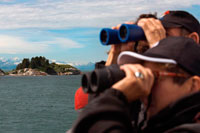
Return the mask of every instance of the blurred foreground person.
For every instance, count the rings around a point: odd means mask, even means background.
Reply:
[[[195,133],[199,133],[200,129],[200,76],[200,46],[198,45],[191,39],[183,37],[168,37],[168,38],[161,40],[158,45],[148,50],[144,54],[140,54],[133,52],[123,52],[119,55],[118,62],[126,76],[121,80],[114,84],[111,89],[106,89],[101,95],[90,102],[85,108],[77,120],[73,127],[72,132],[77,133],[129,133],[135,133],[139,132],[148,133],[173,133],[181,132],[188,133],[190,132]],[[130,104],[139,99],[142,101],[143,108],[140,113],[138,122],[134,122],[131,117]]]

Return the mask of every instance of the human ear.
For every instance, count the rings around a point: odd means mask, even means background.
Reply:
[[[192,39],[198,44],[199,44],[199,36],[197,32],[193,32],[189,34],[188,37]]]
[[[196,92],[200,91],[200,77],[198,76],[193,76],[192,79],[192,83],[191,90],[192,92]]]

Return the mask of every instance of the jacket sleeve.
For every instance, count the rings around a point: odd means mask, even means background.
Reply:
[[[177,126],[164,132],[165,133],[199,133],[200,131],[200,124],[198,123],[191,123],[187,124],[183,124],[179,126]]]
[[[74,124],[72,131],[74,133],[105,133],[103,132],[110,133],[129,133],[133,132],[133,128],[131,122],[131,118],[129,109],[129,105],[126,98],[120,91],[113,89],[108,89],[98,97],[89,103],[81,113],[77,120]]]

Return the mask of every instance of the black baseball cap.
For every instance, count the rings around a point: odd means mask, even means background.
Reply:
[[[164,28],[165,28],[182,27],[186,29],[190,32],[197,32],[200,37],[200,24],[198,20],[191,14],[185,11],[178,10],[176,11],[166,11],[164,16],[160,19],[162,24],[163,24]]]
[[[133,63],[140,63],[141,61],[145,61],[161,63],[166,63],[175,64],[179,65],[182,69],[186,71],[192,75],[196,75],[200,76],[200,46],[196,42],[189,38],[183,37],[169,37],[160,41],[158,46],[157,44],[157,46],[147,50],[147,51],[142,54],[139,54],[134,52],[126,51],[121,53],[118,58],[118,63],[119,65]]]

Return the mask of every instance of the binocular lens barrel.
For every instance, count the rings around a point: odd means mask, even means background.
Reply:
[[[119,29],[119,31],[118,35],[121,42],[123,43],[131,41],[133,41],[146,40],[146,38],[144,32],[142,28],[136,25],[132,24],[122,24]]]
[[[104,91],[104,90],[109,88],[115,83],[125,77],[125,72],[121,70],[120,70],[119,66],[115,64],[116,65],[111,65],[111,66],[100,69],[97,69],[89,73],[83,75],[82,80],[82,85],[84,92],[91,93],[98,93]]]
[[[91,86],[92,90],[91,88],[92,92],[97,92],[99,87],[98,88],[99,84],[97,79],[97,75],[96,72],[93,72],[91,75]]]
[[[124,43],[132,41],[146,40],[146,38],[144,32],[142,28],[136,25],[132,24],[122,24],[119,29],[120,30],[115,30],[107,28],[103,28],[100,33],[100,43],[101,41],[102,45],[106,45],[115,44]]]
[[[118,34],[118,30],[108,29],[110,28],[105,28],[101,30],[100,35],[100,41],[102,44],[102,45],[117,44],[121,43],[121,41],[119,39]]]
[[[91,73],[91,88],[92,92],[97,93],[97,92],[101,92],[110,87],[109,79],[110,80],[109,74],[107,70],[108,69],[97,69],[95,70]]]
[[[122,25],[119,30],[119,34],[118,32],[120,40],[125,40],[127,37],[127,27],[124,25]]]
[[[91,72],[89,72],[84,74],[83,74],[81,82],[82,84],[82,88],[85,93],[91,93],[92,92],[90,86],[90,76]]]

